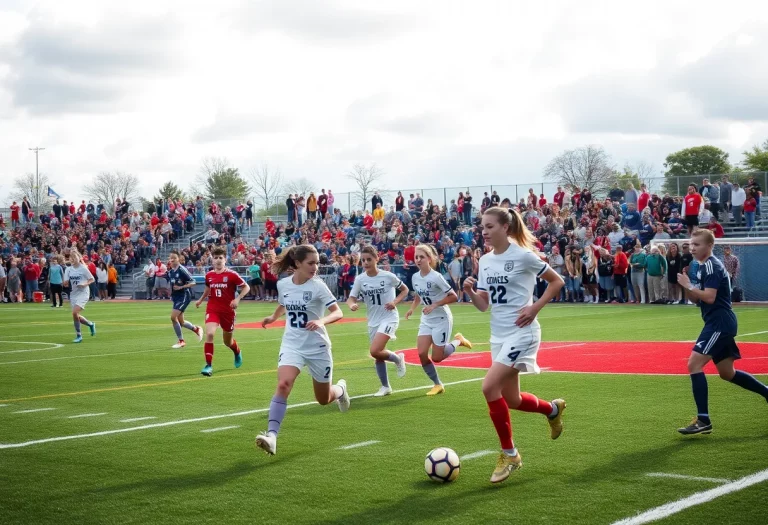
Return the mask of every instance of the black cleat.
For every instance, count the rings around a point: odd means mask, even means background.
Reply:
[[[705,434],[711,434],[713,428],[711,423],[705,423],[698,419],[699,418],[694,418],[690,425],[686,427],[678,429],[678,432],[684,435]]]

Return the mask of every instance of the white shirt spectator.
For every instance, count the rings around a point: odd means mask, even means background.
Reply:
[[[732,206],[743,206],[746,200],[746,194],[743,188],[739,187],[739,189],[732,192],[731,198],[731,202]]]
[[[145,273],[145,276],[149,278],[154,277],[157,269],[155,265],[151,262],[144,266],[143,272]]]

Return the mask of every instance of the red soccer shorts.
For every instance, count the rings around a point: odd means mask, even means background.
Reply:
[[[219,312],[208,312],[207,310],[205,318],[205,323],[215,323],[219,325],[224,332],[234,332],[236,313],[233,311],[225,313]]]

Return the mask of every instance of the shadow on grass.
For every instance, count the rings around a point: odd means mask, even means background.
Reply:
[[[178,374],[174,375],[164,374],[159,374],[135,376],[124,376],[113,378],[98,379],[91,382],[95,384],[101,383],[112,384],[153,381],[166,380],[172,380],[182,378],[195,378],[203,376],[187,373],[183,374]]]
[[[116,495],[129,492],[140,491],[155,493],[174,492],[187,490],[204,489],[224,486],[233,481],[250,475],[264,468],[277,465],[277,463],[269,461],[253,462],[242,461],[221,470],[208,470],[162,478],[147,479],[124,484],[87,490],[89,495]],[[289,460],[299,455],[299,453],[283,454],[280,460]]]
[[[423,393],[416,395],[403,395],[387,396],[385,401],[379,398],[370,397],[352,400],[351,405],[350,412],[361,412],[371,410],[380,410],[388,408],[393,408],[411,404],[425,397]],[[332,410],[339,411],[335,402],[330,405],[325,407],[317,405],[310,405],[303,407],[292,409],[292,413],[304,416],[325,416],[327,410]]]
[[[486,494],[490,491],[507,490],[516,491],[533,480],[519,479],[499,484],[485,484],[469,489],[463,488],[459,491],[454,489],[455,484],[440,484],[424,479],[411,484],[413,491],[401,499],[380,504],[374,504],[355,513],[320,521],[313,522],[322,525],[344,525],[354,523],[372,525],[399,522],[438,522],[460,515],[466,515],[469,509],[478,504],[487,504]]]

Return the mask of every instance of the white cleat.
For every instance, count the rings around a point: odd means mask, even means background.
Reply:
[[[195,333],[197,335],[199,343],[200,342],[202,342],[204,333],[203,330],[204,329],[200,326],[196,326]]]
[[[393,391],[391,387],[387,386],[382,386],[377,393],[374,394],[373,397],[382,397],[390,395]]]
[[[256,447],[260,448],[265,451],[269,455],[276,455],[276,435],[271,433],[263,433],[256,436],[255,443]]]
[[[399,357],[400,361],[396,366],[397,374],[398,378],[402,378],[406,375],[407,369],[404,354],[402,353],[398,353],[397,356]]]
[[[337,382],[337,386],[339,386],[342,390],[342,395],[337,400],[338,405],[341,412],[345,412],[349,410],[350,404],[350,398],[348,394],[347,389],[346,380],[342,379]]]
[[[184,348],[186,345],[185,341],[182,340],[172,346],[173,349],[177,349]]]

